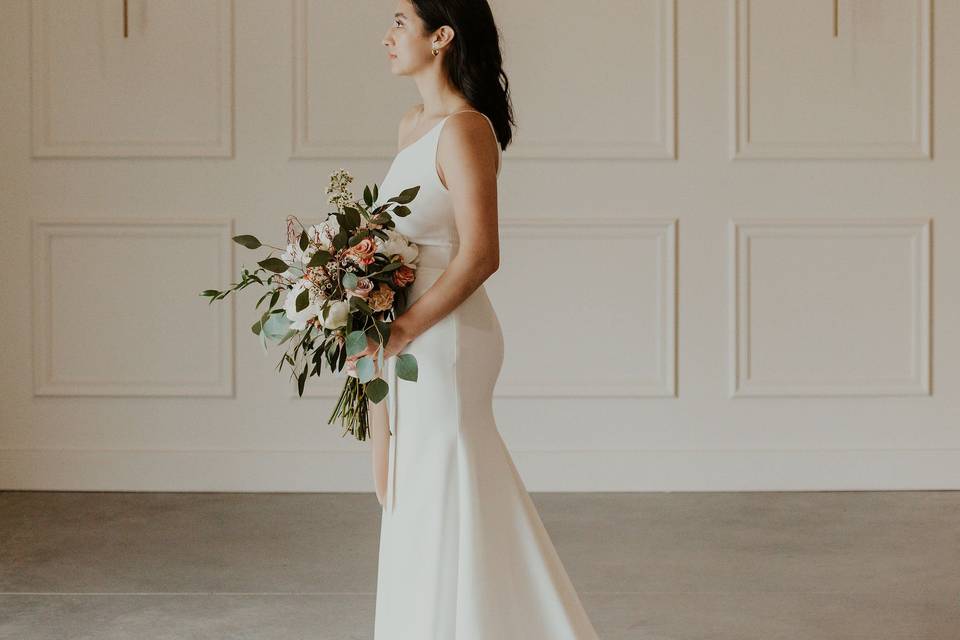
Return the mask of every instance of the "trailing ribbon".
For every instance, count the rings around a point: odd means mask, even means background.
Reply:
[[[397,437],[398,433],[397,426],[397,405],[398,377],[396,373],[396,356],[385,360],[387,381],[389,386],[387,399],[388,428],[393,434],[388,436],[390,440],[388,455],[388,472],[385,510],[388,514],[393,512],[396,499],[396,489],[395,485],[396,479]]]

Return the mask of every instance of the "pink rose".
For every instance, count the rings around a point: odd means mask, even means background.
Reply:
[[[352,256],[360,264],[365,266],[373,263],[376,250],[376,243],[373,237],[368,236],[346,251],[347,254]]]
[[[369,278],[358,278],[358,283],[356,287],[352,289],[347,289],[347,297],[359,297],[365,300],[368,298],[370,293],[374,287],[374,282]]]
[[[393,278],[393,282],[397,287],[402,288],[414,282],[416,278],[416,271],[405,264],[394,271]]]

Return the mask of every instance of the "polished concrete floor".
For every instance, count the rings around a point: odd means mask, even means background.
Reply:
[[[602,640],[960,640],[960,492],[910,492],[710,493],[533,493],[534,501]],[[368,640],[372,639],[380,508],[372,493],[295,494],[0,492],[0,638],[5,640],[134,639]]]

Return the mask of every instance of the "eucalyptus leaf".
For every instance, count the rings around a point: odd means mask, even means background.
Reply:
[[[282,340],[289,330],[292,323],[285,314],[270,314],[263,324],[262,333],[266,338],[278,343]]]
[[[411,211],[408,207],[400,205],[394,208],[391,212],[399,217],[405,217],[411,213]]]
[[[374,376],[374,360],[369,356],[365,356],[356,361],[356,369],[359,381],[363,383],[369,382]]]
[[[418,377],[418,370],[416,358],[411,354],[397,354],[396,370],[397,376],[402,379],[415,382]]]
[[[363,351],[367,348],[368,342],[366,334],[364,331],[356,330],[347,335],[345,342],[345,346],[348,356],[354,355]]]
[[[389,387],[386,381],[379,377],[366,384],[365,391],[368,399],[374,403],[378,403],[386,397],[388,393]]]
[[[358,277],[353,273],[348,271],[344,273],[342,280],[343,286],[348,289],[353,289],[357,287],[359,281]]]
[[[373,205],[373,197],[369,186],[365,186],[363,194],[365,204],[369,207]]]

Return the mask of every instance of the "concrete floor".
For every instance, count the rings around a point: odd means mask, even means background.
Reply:
[[[960,492],[812,492],[808,493],[533,493],[533,498],[602,640],[960,640]],[[293,494],[0,492],[0,639],[95,639],[368,640],[372,639],[380,508],[372,493]]]

